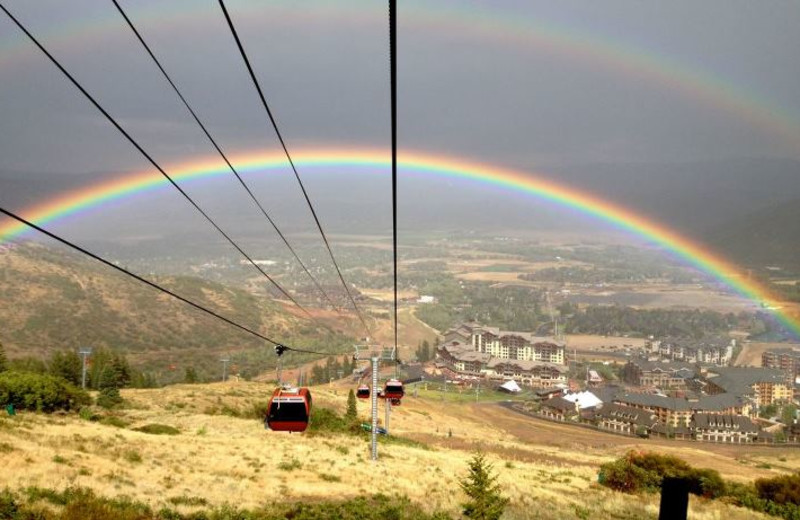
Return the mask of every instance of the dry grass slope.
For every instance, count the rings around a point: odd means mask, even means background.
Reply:
[[[60,490],[72,485],[89,487],[101,496],[129,496],[158,508],[168,506],[186,512],[226,503],[249,508],[274,501],[322,501],[378,493],[406,495],[427,510],[443,509],[457,516],[463,498],[457,484],[473,451],[479,445],[494,463],[505,493],[511,499],[507,518],[656,518],[658,506],[656,497],[633,497],[609,491],[596,485],[597,467],[630,447],[635,441],[614,437],[550,437],[541,424],[522,418],[491,404],[477,405],[442,403],[436,400],[409,397],[392,413],[391,433],[425,443],[428,449],[410,443],[381,445],[379,462],[369,462],[368,445],[362,438],[340,434],[290,435],[265,431],[259,420],[244,418],[256,403],[265,401],[269,388],[257,383],[228,383],[209,385],[177,386],[155,390],[130,390],[123,393],[128,405],[110,425],[87,421],[75,415],[46,416],[26,414],[0,419],[0,447],[6,454],[0,486],[18,490],[31,486]],[[754,470],[759,461],[777,461],[778,451],[754,455],[744,467],[735,456],[722,451],[695,449],[690,460],[697,465],[696,455],[717,466],[727,478],[746,472],[748,477],[800,468],[800,455],[780,453],[782,469]],[[692,498],[692,518],[733,520],[758,517],[753,512]],[[346,387],[314,388],[315,405],[344,411]],[[136,430],[152,423],[179,429],[178,435],[157,435]],[[366,403],[359,403],[360,413],[367,415]]]

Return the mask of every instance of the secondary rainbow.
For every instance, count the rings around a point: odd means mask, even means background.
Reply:
[[[766,287],[744,277],[736,266],[703,246],[658,223],[619,205],[530,173],[441,156],[404,151],[399,156],[400,175],[416,174],[473,181],[545,199],[611,224],[662,246],[695,267],[711,275],[743,296],[761,304],[772,305],[776,300]],[[24,217],[43,226],[116,200],[169,186],[164,178],[152,170],[127,175],[118,179],[69,192],[41,204],[29,207],[23,213]],[[293,158],[301,171],[322,167],[365,167],[378,173],[388,171],[388,154],[382,151],[366,150],[317,149],[293,152]],[[189,182],[231,174],[216,160],[204,160],[180,165],[165,169],[178,181]],[[242,155],[234,161],[240,172],[251,175],[266,171],[284,171],[286,164],[285,156],[279,153]],[[27,229],[21,224],[5,222],[0,225],[0,243],[19,237]],[[800,322],[777,309],[774,314],[791,331],[800,337]]]
[[[632,80],[644,80],[659,89],[677,92],[701,105],[732,114],[782,143],[781,152],[795,154],[800,147],[800,114],[795,107],[778,106],[763,95],[738,85],[731,79],[707,69],[686,63],[633,42],[614,39],[609,35],[542,19],[531,19],[507,9],[481,8],[475,5],[426,2],[422,4],[411,4],[401,11],[401,18],[419,25],[430,25],[436,30],[444,30],[458,38],[468,35],[501,41],[519,48],[533,49],[567,57],[586,66],[605,70]],[[91,53],[101,39],[125,29],[122,20],[112,8],[95,8],[77,22],[64,23],[60,20],[53,26],[42,31],[47,43],[55,48],[63,46],[81,48],[84,54]],[[327,24],[336,19],[348,23],[374,23],[375,16],[367,16],[363,2],[309,1],[270,5],[271,18],[300,24],[311,19],[323,20]],[[148,8],[130,11],[134,19],[150,26],[167,26],[202,33],[204,29],[196,24],[213,24],[219,21],[219,10],[210,3],[205,7],[175,2],[166,7],[162,2]],[[35,51],[24,36],[12,32],[9,38],[0,42],[0,63],[7,63]],[[267,11],[259,4],[239,6],[239,16],[244,19],[256,17]]]

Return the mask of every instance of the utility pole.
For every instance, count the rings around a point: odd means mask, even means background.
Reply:
[[[386,409],[385,412],[385,423],[384,427],[386,431],[386,435],[389,435],[389,426],[391,410],[392,406],[391,401],[391,399],[385,398]]]
[[[372,378],[371,401],[372,412],[371,445],[371,460],[376,461],[378,457],[377,448],[378,397],[378,380],[379,358],[376,354],[371,357],[372,371]]]
[[[79,354],[82,358],[82,389],[86,389],[87,367],[87,362],[88,356],[90,356],[93,350],[89,347],[84,347],[79,350]]]
[[[225,382],[227,379],[227,367],[230,360],[230,358],[226,357],[225,358],[221,358],[219,361],[223,363],[223,367],[222,382]]]

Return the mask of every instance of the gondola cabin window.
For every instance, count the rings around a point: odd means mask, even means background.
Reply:
[[[302,432],[307,429],[309,421],[311,408],[311,392],[306,388],[292,388],[288,389],[278,388],[274,392],[269,404],[266,420],[267,427],[274,431]]]

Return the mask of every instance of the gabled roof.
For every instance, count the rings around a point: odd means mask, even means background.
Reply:
[[[564,394],[562,397],[566,400],[577,404],[579,409],[590,408],[602,404],[601,400],[591,392],[587,391]]]
[[[637,366],[641,371],[646,371],[676,372],[681,371],[690,373],[693,375],[695,372],[693,365],[684,362],[672,361],[651,361],[639,358],[630,359],[629,363]],[[680,375],[680,377],[692,377],[690,376]]]
[[[491,358],[487,364],[487,368],[496,368],[502,365],[516,367],[522,371],[530,371],[539,368],[549,368],[557,371],[560,373],[565,373],[569,371],[567,366],[547,362],[528,360],[502,359],[503,358]]]
[[[608,404],[596,410],[594,417],[612,419],[632,423],[639,426],[652,427],[658,422],[655,415],[648,411],[617,404]]]
[[[634,394],[625,394],[616,396],[614,402],[616,403],[643,406],[655,408],[662,408],[674,411],[690,411],[692,408],[686,399],[669,397],[651,394]]]
[[[456,341],[438,346],[438,349],[446,351],[451,356],[459,361],[487,363],[490,358],[489,354],[478,352],[472,349],[472,347]]]
[[[546,400],[541,403],[542,406],[559,410],[563,412],[575,412],[576,410],[575,404],[559,396],[557,396]]]
[[[723,414],[696,413],[691,424],[697,429],[709,429],[731,431],[739,431],[743,433],[757,433],[758,427],[747,417],[739,415]]]
[[[689,403],[694,410],[711,411],[721,411],[732,408],[738,408],[744,405],[742,398],[730,393],[723,393],[719,394],[701,397],[696,403]]]
[[[770,383],[787,384],[787,375],[782,371],[778,369],[759,368],[749,367],[719,367],[712,370],[716,374],[716,377],[709,375],[708,380],[722,388],[727,392],[737,395],[749,395],[753,393],[752,386],[757,383]]]

